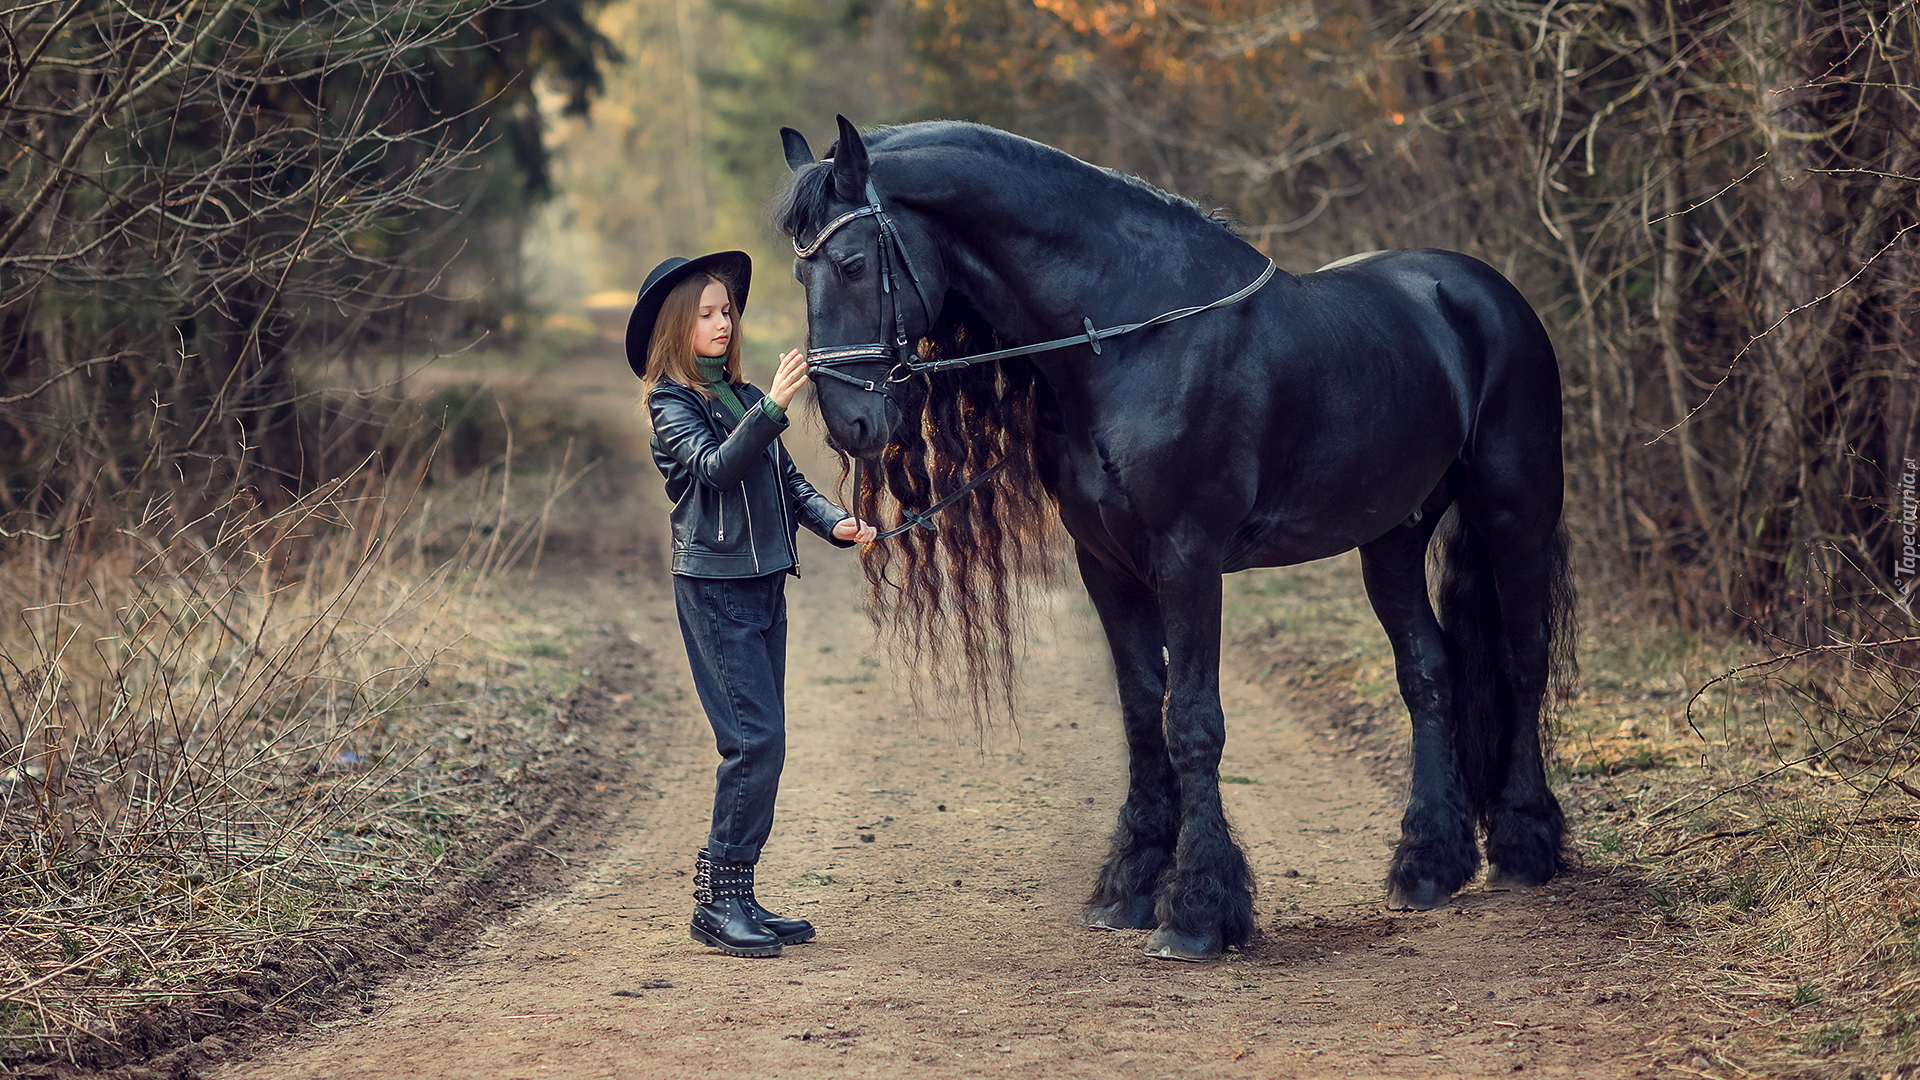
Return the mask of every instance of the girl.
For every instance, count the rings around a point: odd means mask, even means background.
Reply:
[[[732,250],[689,260],[671,257],[648,274],[626,331],[628,362],[641,379],[652,426],[651,450],[672,501],[672,569],[678,614],[696,688],[721,755],[708,845],[697,854],[692,938],[736,956],[777,956],[783,946],[813,939],[816,930],[805,920],[779,917],[759,904],[753,894],[754,867],[770,831],[784,751],[785,576],[798,573],[796,534],[802,524],[841,548],[872,541],[876,532],[815,491],[777,441],[787,425],[786,410],[807,375],[801,351],[787,351],[766,395],[741,381],[737,316],[747,298],[751,267],[747,254]]]

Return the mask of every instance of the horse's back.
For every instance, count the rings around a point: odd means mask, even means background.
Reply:
[[[1466,337],[1499,337],[1478,344],[1546,355],[1537,358],[1553,363],[1552,348],[1537,314],[1516,287],[1494,267],[1468,254],[1441,249],[1399,249],[1364,252],[1338,259],[1298,279],[1304,284],[1350,291],[1369,304],[1399,299],[1441,313],[1452,328]]]
[[[1352,319],[1369,323],[1389,319],[1427,339],[1430,357],[1443,365],[1458,397],[1480,418],[1493,398],[1523,397],[1527,409],[1550,414],[1557,432],[1559,389],[1557,358],[1537,313],[1514,285],[1494,267],[1470,255],[1439,249],[1403,249],[1360,253],[1336,261],[1299,278],[1303,285],[1343,299]]]

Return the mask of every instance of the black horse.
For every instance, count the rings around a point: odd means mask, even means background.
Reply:
[[[818,163],[799,134],[782,129],[793,181],[775,211],[800,256],[794,270],[806,292],[816,397],[833,444],[876,468],[901,505],[957,491],[954,470],[931,486],[901,481],[899,439],[935,457],[985,411],[1027,401],[1035,418],[1024,452],[1075,545],[1078,567],[1112,648],[1130,755],[1130,788],[1087,914],[1093,927],[1150,928],[1149,955],[1202,962],[1247,941],[1254,928],[1250,871],[1223,815],[1217,776],[1225,724],[1218,692],[1223,572],[1317,560],[1359,547],[1369,599],[1391,642],[1414,737],[1411,792],[1387,883],[1392,908],[1440,907],[1479,870],[1476,828],[1484,831],[1489,882],[1537,887],[1563,869],[1564,819],[1543,771],[1542,698],[1565,656],[1572,605],[1562,528],[1561,387],[1553,348],[1537,316],[1510,282],[1479,260],[1435,249],[1364,253],[1301,276],[1274,271],[1268,259],[1194,204],[1032,141],[978,125],[932,121],[860,133],[842,117],[836,146]],[[1426,552],[1444,518],[1439,616],[1429,601]],[[985,373],[995,387],[941,408],[944,382]],[[1025,357],[993,356],[995,368],[960,365],[1020,343],[1047,345]],[[968,499],[1007,500],[992,481]]]

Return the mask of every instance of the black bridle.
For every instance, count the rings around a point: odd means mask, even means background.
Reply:
[[[879,234],[878,253],[882,308],[880,332],[883,337],[890,309],[895,340],[807,349],[808,377],[828,377],[883,396],[888,404],[899,407],[888,388],[918,375],[1040,353],[1074,345],[1087,344],[1097,356],[1102,352],[1100,341],[1236,304],[1257,292],[1278,270],[1272,261],[1253,282],[1233,294],[1207,304],[1174,309],[1140,322],[1096,330],[1090,317],[1083,317],[1084,332],[1066,337],[962,357],[921,360],[909,338],[893,258],[897,256],[902,274],[915,290],[930,330],[936,316],[895,221],[888,215],[870,178],[865,187],[867,203],[826,223],[809,244],[802,245],[796,235],[792,241],[798,259],[808,260],[840,229],[863,218],[874,218]],[[877,535],[876,541],[898,535],[918,526],[938,531],[929,518],[987,481],[1004,466],[1003,462],[978,475],[921,513],[903,510],[903,524]],[[893,364],[882,380],[863,379],[838,369],[846,365],[874,362]],[[857,500],[861,486],[861,459],[855,457],[854,492]]]
[[[867,204],[836,218],[822,228],[811,243],[802,246],[796,237],[792,243],[799,259],[809,259],[841,228],[863,218],[874,217],[879,233],[878,256],[882,303],[882,334],[887,321],[886,312],[891,309],[894,341],[808,349],[807,362],[810,377],[823,375],[892,398],[882,383],[855,377],[837,369],[843,365],[868,362],[895,362],[884,381],[885,385],[904,382],[914,374],[947,365],[918,363],[906,329],[906,317],[889,251],[897,254],[904,275],[914,288],[930,329],[936,315],[893,219],[886,213],[870,179],[866,185]]]

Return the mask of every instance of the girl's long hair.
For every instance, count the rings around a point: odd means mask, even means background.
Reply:
[[[733,330],[726,355],[726,378],[737,383],[741,378],[740,355],[741,350],[740,311],[733,283],[719,275],[704,271],[694,273],[673,288],[663,302],[650,338],[641,397],[643,403],[659,381],[671,381],[687,387],[707,397],[715,396],[697,367],[698,360],[692,346],[700,298],[708,284],[718,282],[725,287],[733,314]]]

